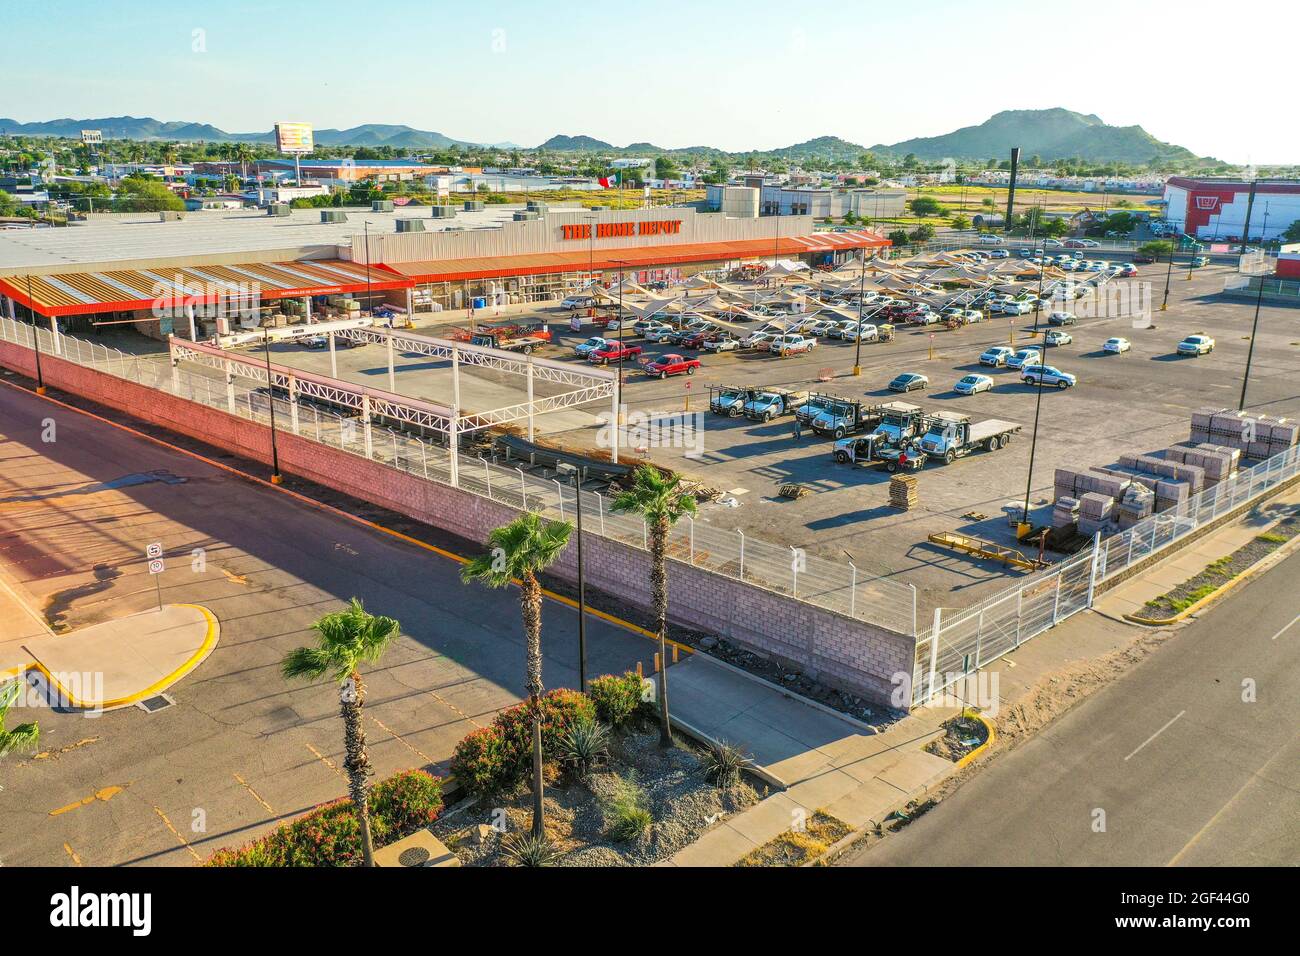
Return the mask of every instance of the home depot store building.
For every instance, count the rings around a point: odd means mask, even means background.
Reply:
[[[608,284],[621,274],[638,283],[674,282],[702,272],[724,272],[743,264],[792,258],[813,266],[833,266],[865,254],[870,256],[891,244],[873,231],[815,231],[812,216],[735,219],[687,208],[663,207],[656,209],[609,211],[557,209],[527,220],[509,222],[498,228],[395,233],[352,238],[351,261],[371,264],[411,281],[414,309],[465,309],[477,305],[523,304],[559,298],[588,286],[591,280]]]
[[[1300,180],[1259,180],[1255,185],[1254,204],[1249,213],[1249,237],[1244,237],[1252,183],[1240,180],[1178,177],[1168,179],[1165,187],[1166,219],[1181,226],[1183,232],[1198,239],[1235,241],[1242,238],[1252,241],[1276,239],[1300,218]]]

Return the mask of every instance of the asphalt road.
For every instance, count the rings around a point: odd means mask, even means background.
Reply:
[[[1297,721],[1300,680],[1300,557],[1293,556],[1234,592],[1182,630],[1124,676],[1079,705],[1023,745],[997,759],[915,823],[845,862],[856,866],[1070,865],[1151,866],[1295,865],[1300,862],[1300,738]],[[1043,640],[1068,640],[1070,628],[1098,626],[1091,615],[1080,615]],[[1243,701],[1246,681],[1254,682],[1256,702]],[[1105,832],[1094,832],[1099,812],[1104,812]]]
[[[328,686],[287,685],[277,667],[286,652],[311,639],[310,622],[353,596],[403,623],[403,635],[368,676],[367,731],[378,775],[409,767],[441,767],[459,739],[523,693],[524,646],[516,593],[463,585],[451,561],[0,384],[0,561],[55,627],[75,627],[150,607],[156,598],[143,560],[146,542],[162,540],[169,561],[161,582],[163,601],[203,603],[221,620],[221,641],[210,657],[169,692],[178,704],[151,716],[133,707],[90,719],[74,714],[12,712],[9,721],[39,720],[42,757],[7,757],[0,769],[0,862],[6,865],[190,864],[223,846],[245,842],[277,820],[343,794],[341,734],[335,691]],[[588,624],[590,674],[620,671],[653,659],[653,642],[593,617]],[[546,686],[576,686],[576,611],[549,600],[543,612]],[[40,437],[43,418],[55,419],[57,441],[46,445]],[[206,551],[203,571],[190,567],[193,548]]]

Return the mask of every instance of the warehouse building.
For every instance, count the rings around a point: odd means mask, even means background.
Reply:
[[[464,206],[397,210],[287,210],[276,216],[229,212],[92,216],[86,224],[12,237],[0,232],[0,290],[8,314],[28,307],[66,329],[127,321],[148,334],[205,337],[233,313],[255,324],[270,312],[275,322],[329,317],[384,303],[409,313],[546,302],[622,275],[642,284],[677,281],[700,272],[720,273],[742,264],[789,259],[827,268],[890,245],[874,231],[816,230],[812,216],[735,219],[682,206],[631,210],[490,206],[470,202]]]
[[[1259,180],[1255,185],[1254,207],[1250,214],[1250,236],[1244,236],[1252,183],[1243,180],[1208,178],[1175,177],[1170,177],[1165,186],[1166,220],[1180,226],[1183,232],[1198,239],[1235,241],[1244,238],[1253,241],[1276,239],[1300,218],[1300,180]]]
[[[756,178],[747,180],[744,184],[710,185],[706,187],[705,207],[715,210],[727,209],[730,205],[726,201],[736,190],[753,189],[757,194],[757,214],[764,216],[811,216],[815,218],[841,218],[848,212],[868,218],[891,218],[905,215],[906,191],[902,189],[882,188],[837,188],[787,185],[762,182]]]

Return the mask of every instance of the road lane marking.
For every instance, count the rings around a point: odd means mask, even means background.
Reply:
[[[98,741],[102,738],[97,737],[86,738],[71,744],[66,745],[58,749],[42,751],[31,756],[30,760],[39,760],[54,759],[61,755]]]
[[[1123,759],[1127,761],[1154,740],[1174,723],[1184,715],[1186,710],[1180,712],[1152,735],[1137,748]]]
[[[1297,623],[1300,619],[1300,614],[1270,638],[1270,640],[1275,640]]]
[[[156,804],[153,808],[166,827],[178,841],[190,854],[196,862],[203,862],[200,856],[183,836],[173,825],[166,815]]]
[[[83,865],[81,859],[69,844],[66,841],[63,845],[64,850],[73,862],[75,866],[81,867]]]
[[[93,794],[71,804],[51,810],[48,815],[53,816],[61,815],[91,804],[97,801],[107,802],[125,789],[120,786],[113,785],[101,789]]]
[[[233,776],[240,785],[246,789],[259,804],[270,814],[274,815],[273,808],[244,780],[240,774],[234,772]]]

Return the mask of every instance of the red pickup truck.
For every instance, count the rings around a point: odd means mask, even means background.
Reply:
[[[601,349],[592,351],[588,356],[588,361],[594,364],[604,365],[614,362],[622,362],[639,356],[642,351],[641,345],[626,345],[614,340]]]
[[[642,367],[647,375],[664,379],[672,375],[684,374],[693,375],[696,369],[702,366],[698,359],[687,359],[682,355],[673,353],[662,356],[658,359],[647,363]]]

